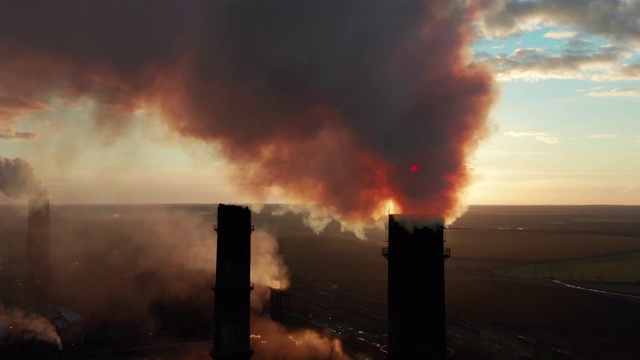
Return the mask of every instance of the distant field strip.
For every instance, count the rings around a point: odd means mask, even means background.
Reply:
[[[583,258],[579,259],[521,265],[499,269],[494,272],[499,275],[523,277],[550,277],[576,279],[603,280],[640,281],[640,252],[634,252],[632,253],[623,253],[606,256],[596,256],[589,258]]]
[[[615,236],[591,234],[574,234],[547,232],[533,232],[513,230],[485,229],[448,229],[446,235],[446,246],[452,248],[452,262],[457,259],[464,260],[499,262],[507,262],[515,264],[526,264],[534,262],[551,262],[625,253],[640,253],[640,237]]]
[[[575,289],[587,291],[604,294],[607,295],[612,295],[625,298],[636,299],[640,300],[640,296],[632,295],[628,294],[624,294],[612,292],[600,290],[589,288],[582,287],[569,284],[563,282],[558,280],[552,280],[554,283],[567,287]]]

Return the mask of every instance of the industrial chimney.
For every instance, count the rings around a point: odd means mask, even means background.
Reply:
[[[442,219],[435,220],[413,215],[389,215],[389,246],[382,249],[382,253],[388,260],[388,345],[380,350],[390,360],[419,359],[445,359],[446,349],[445,298],[444,289],[444,262],[449,256],[449,251],[444,249],[444,228]]]
[[[26,289],[26,303],[29,310],[44,313],[48,313],[49,295],[49,287],[50,262],[49,258],[50,238],[50,225],[49,202],[49,198],[33,198],[29,200],[28,212],[27,231],[26,277],[25,281]]]
[[[218,208],[217,239],[217,254],[214,315],[214,334],[213,349],[211,355],[214,360],[245,360],[250,358],[253,353],[250,346],[250,293],[252,289],[250,281],[251,243],[250,244],[252,230],[250,210],[246,207],[234,206],[220,204]]]

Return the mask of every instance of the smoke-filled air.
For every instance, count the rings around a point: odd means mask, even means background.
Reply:
[[[157,112],[177,134],[220,146],[223,156],[235,166],[236,175],[251,180],[248,185],[257,202],[273,190],[286,194],[288,202],[309,203],[325,208],[343,224],[366,223],[383,217],[391,205],[392,211],[450,217],[456,214],[462,190],[471,179],[465,160],[487,134],[486,118],[494,97],[492,78],[487,71],[469,62],[468,47],[475,36],[470,24],[475,10],[465,1],[378,0],[178,1],[132,2],[118,1],[87,2],[83,1],[46,2],[25,0],[4,3],[0,18],[0,93],[44,105],[56,98],[71,102],[87,98],[95,101],[94,120],[99,132],[126,132],[131,114],[140,109]],[[2,120],[8,126],[13,118],[10,109],[4,110]]]
[[[22,309],[16,308],[6,308],[0,304],[0,331],[5,337],[7,333],[9,334],[21,334],[25,332],[30,334],[39,340],[59,345],[61,341],[53,324],[46,318],[37,314],[31,313],[25,313]]]
[[[215,232],[211,229],[212,219],[196,212],[192,213],[177,210],[140,206],[128,210],[125,206],[122,213],[106,213],[96,219],[71,211],[74,218],[56,218],[52,234],[59,240],[58,247],[66,250],[53,263],[55,270],[52,277],[59,283],[53,290],[62,303],[71,304],[83,314],[93,317],[110,316],[117,320],[134,319],[145,325],[150,319],[154,304],[160,301],[189,301],[196,298],[211,302],[209,289],[215,278],[216,248]],[[256,286],[261,288],[279,284],[288,287],[289,275],[281,257],[277,255],[277,239],[264,231],[257,231],[253,238],[252,249],[251,277]],[[268,297],[268,291],[264,298],[255,300],[256,305]],[[66,289],[58,293],[57,288]]]
[[[255,360],[262,360],[276,359],[291,360],[303,359],[316,360],[333,360],[335,359],[348,360],[351,358],[343,352],[341,340],[325,336],[315,331],[307,329],[297,330],[292,331],[269,319],[256,317],[252,319],[252,344],[255,351]]]

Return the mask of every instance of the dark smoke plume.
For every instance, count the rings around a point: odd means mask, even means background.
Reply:
[[[140,107],[159,111],[175,130],[183,135],[221,144],[224,155],[236,164],[239,174],[249,179],[255,195],[279,188],[299,202],[323,204],[342,222],[360,221],[384,215],[391,201],[396,212],[449,216],[454,214],[460,191],[470,180],[464,160],[487,134],[486,118],[494,97],[492,78],[488,72],[469,63],[467,49],[474,35],[471,25],[475,10],[464,1],[438,0],[333,0],[99,1],[22,1],[3,1],[0,16],[0,92],[46,103],[57,97],[72,101],[80,96],[96,99],[95,117],[98,125],[106,131],[123,131],[131,113]]]
[[[27,196],[33,198],[46,197],[46,191],[42,185],[41,181],[35,173],[33,167],[27,162],[20,158],[11,159],[0,157],[0,192],[9,197],[18,198]]]

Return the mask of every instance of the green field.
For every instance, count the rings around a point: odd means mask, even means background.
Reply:
[[[612,255],[563,261],[530,264],[496,269],[495,273],[500,275],[513,276],[540,277],[552,277],[570,279],[608,280],[629,281],[636,281],[640,282],[640,253],[636,252],[634,253],[623,253]]]
[[[452,248],[452,262],[456,260],[493,262],[518,264],[560,261],[623,253],[640,251],[640,237],[615,236],[574,233],[562,233],[527,231],[484,229],[478,230],[460,229],[447,229],[446,246]]]

